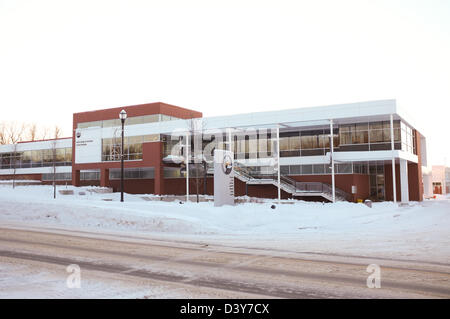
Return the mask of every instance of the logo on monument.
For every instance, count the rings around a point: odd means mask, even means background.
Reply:
[[[76,135],[77,138],[80,138],[81,136],[81,132],[77,132]]]
[[[230,156],[229,155],[225,155],[223,159],[222,166],[223,173],[227,175],[231,173],[233,166],[232,160]]]

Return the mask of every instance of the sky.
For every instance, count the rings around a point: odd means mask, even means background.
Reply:
[[[72,113],[98,109],[160,101],[201,111],[204,116],[213,116],[384,99],[394,99],[418,120],[417,129],[427,137],[428,161],[432,164],[450,164],[449,120],[450,110],[450,0],[359,0],[269,1],[265,0],[189,1],[86,0],[68,1],[0,0],[0,121],[19,121],[61,126],[65,136],[71,136]]]

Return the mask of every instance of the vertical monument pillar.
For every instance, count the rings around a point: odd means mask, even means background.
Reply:
[[[233,166],[234,156],[232,152],[223,150],[217,150],[217,148],[214,152],[214,206],[218,207],[225,205],[234,205],[234,175]]]

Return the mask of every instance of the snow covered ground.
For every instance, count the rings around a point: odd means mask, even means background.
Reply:
[[[240,204],[236,206],[215,208],[211,202],[191,203],[148,201],[141,195],[125,194],[125,203],[119,203],[119,193],[103,194],[92,192],[93,187],[66,187],[74,190],[74,195],[59,195],[53,200],[53,187],[40,185],[18,186],[14,189],[9,185],[0,185],[0,225],[19,225],[25,227],[45,227],[116,232],[164,238],[170,238],[235,246],[303,252],[380,257],[450,263],[450,197],[441,196],[437,199],[411,203],[410,207],[400,207],[390,202],[376,203],[370,208],[362,204],[346,203],[327,204],[298,201],[292,204],[277,205],[276,209],[269,208],[273,202]],[[57,189],[67,189],[64,185]]]

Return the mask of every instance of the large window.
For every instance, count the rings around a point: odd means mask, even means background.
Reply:
[[[163,114],[153,114],[149,115],[128,117],[124,125],[129,125],[142,124],[158,122],[165,121],[175,120],[179,119],[179,118]],[[100,127],[120,127],[121,123],[120,119],[115,119],[97,121],[85,122],[78,123],[77,128]]]
[[[384,200],[385,196],[385,192],[384,163],[382,162],[372,162],[369,166],[369,171],[370,197],[374,199]]]
[[[62,173],[55,173],[55,181],[71,181],[72,179],[72,173],[68,172],[69,173],[66,172]],[[53,173],[45,173],[43,174],[42,175],[42,181],[53,181]]]
[[[0,169],[24,168],[39,167],[46,167],[53,166],[53,162],[57,166],[71,166],[72,158],[72,147],[69,148],[58,148],[54,150],[53,149],[33,150],[23,151],[4,153],[0,153]],[[55,154],[52,152],[55,151]]]
[[[311,165],[281,165],[281,173],[284,175],[316,175],[331,174],[331,164],[313,164]],[[369,172],[369,163],[355,163],[349,162],[347,163],[343,163],[335,164],[335,174],[363,174],[367,175]]]
[[[96,169],[92,170],[81,170],[80,173],[80,180],[85,180],[83,181],[90,180],[88,181],[96,180],[100,180],[100,170]]]
[[[330,130],[325,128],[321,129],[309,130],[294,132],[280,133],[280,157],[289,157],[323,155],[330,151]],[[339,148],[339,140],[338,129],[334,129],[333,140],[334,148]]]
[[[411,127],[402,122],[401,125],[401,149],[404,151],[411,153],[416,154],[416,146],[415,135]]]
[[[362,123],[339,125],[339,132],[340,146],[339,151],[362,151],[385,150],[391,150],[390,121],[379,121],[377,122],[364,122]],[[394,145],[395,149],[400,149],[400,121],[396,120],[394,123]]]
[[[124,148],[123,152],[124,156],[124,160],[141,160],[143,157],[143,143],[158,141],[160,136],[157,134],[153,134],[151,135],[147,135],[127,137],[124,138]],[[103,138],[102,141],[102,161],[119,161],[121,153],[121,138]]]
[[[124,168],[124,179],[153,179],[154,177],[154,167],[142,167],[138,168]],[[114,168],[109,170],[109,179],[114,180],[120,179],[121,177],[121,169],[118,169]]]

